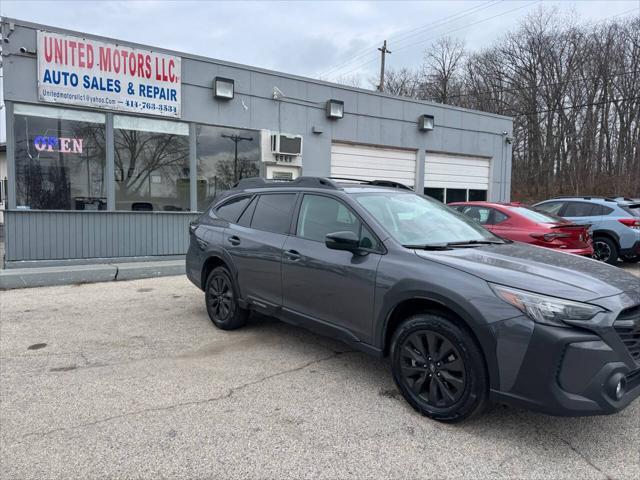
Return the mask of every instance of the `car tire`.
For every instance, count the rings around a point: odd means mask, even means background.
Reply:
[[[407,402],[418,412],[428,417],[442,422],[455,423],[471,418],[481,413],[487,407],[489,384],[483,354],[470,332],[439,314],[418,314],[407,319],[397,328],[392,338],[390,355],[394,381]]]
[[[640,262],[640,255],[636,255],[628,254],[629,255],[625,255],[621,256],[621,260],[626,263],[636,263]]]
[[[248,316],[248,311],[240,307],[238,303],[238,294],[229,271],[224,267],[218,267],[213,269],[207,278],[205,290],[205,299],[207,311],[210,318],[216,327],[225,330],[233,330],[241,327],[246,324]]]
[[[594,252],[593,257],[595,259],[614,266],[618,260],[618,254],[619,250],[616,242],[608,237],[602,236],[598,236],[594,238],[593,243]]]

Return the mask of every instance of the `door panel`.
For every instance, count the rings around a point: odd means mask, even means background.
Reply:
[[[292,215],[297,195],[292,193],[268,193],[259,195],[251,203],[240,217],[237,224],[231,224],[225,232],[224,239],[225,248],[232,255],[238,271],[238,283],[243,297],[248,300],[259,300],[265,306],[273,308],[282,306],[282,264],[282,249],[290,228]]]
[[[323,243],[292,236],[287,238],[284,247],[283,270],[283,297],[284,307],[291,312],[311,317],[349,330],[361,340],[367,343],[371,341],[376,274],[381,255],[373,252],[363,256],[344,251],[331,250]]]
[[[246,299],[255,299],[265,301],[271,306],[278,306],[282,304],[281,276],[282,272],[281,263],[283,246],[287,235],[261,231],[237,225],[232,225],[224,232],[224,246],[233,259],[237,269],[237,279],[242,297]]]

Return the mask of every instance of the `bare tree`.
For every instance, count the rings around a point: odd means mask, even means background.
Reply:
[[[461,73],[463,58],[465,54],[464,45],[460,40],[449,37],[443,37],[432,45],[425,54],[425,61],[422,71],[424,78],[421,95],[422,97],[446,104],[450,95],[459,94],[459,74]]]
[[[430,47],[422,65],[402,72],[403,79],[419,78],[419,89],[395,88],[392,93],[435,100],[441,102],[514,117],[513,143],[512,196],[518,200],[533,201],[560,194],[583,195],[623,195],[640,198],[640,16],[625,18],[594,25],[581,25],[554,9],[540,8],[530,15],[514,30],[486,49],[466,55],[460,43],[445,38]],[[390,73],[386,83],[391,85],[397,72]]]

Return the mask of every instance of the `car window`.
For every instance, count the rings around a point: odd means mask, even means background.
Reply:
[[[281,234],[287,234],[289,230],[292,213],[296,198],[296,194],[263,194],[258,198],[251,222],[251,228]]]
[[[535,208],[542,211],[553,214],[558,215],[562,208],[565,202],[547,202],[547,203],[536,205]]]
[[[594,207],[598,206],[596,205],[585,202],[568,202],[567,206],[563,214],[564,217],[585,217],[589,216],[598,215],[595,211]]]
[[[487,225],[490,221],[491,213],[491,209],[487,207],[471,206],[463,207],[462,211],[465,215],[482,225]]]
[[[627,205],[620,205],[621,208],[626,212],[636,217],[640,217],[640,204],[629,204]]]
[[[237,223],[242,226],[249,227],[258,201],[258,197],[256,196],[247,207],[242,214],[238,220]]]
[[[612,211],[613,213],[614,209],[603,205],[595,205],[596,209],[593,214],[594,215],[609,215]]]
[[[220,206],[215,209],[215,215],[218,217],[228,221],[232,223],[235,223],[240,215],[244,210],[251,198],[250,196],[240,196],[232,199]]]
[[[491,209],[493,210],[493,216],[491,219],[491,223],[495,225],[499,224],[507,220],[508,220],[509,216],[495,209]]]
[[[343,204],[337,200],[329,197],[318,195],[305,195],[301,203],[296,230],[296,235],[303,238],[324,243],[327,234],[345,231],[350,231],[359,236],[362,248],[377,249],[377,241],[374,236],[350,210]]]

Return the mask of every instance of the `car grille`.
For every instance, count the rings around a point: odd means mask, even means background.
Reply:
[[[640,305],[636,306],[625,310],[623,310],[614,323],[614,328],[631,355],[637,363],[640,363]]]

